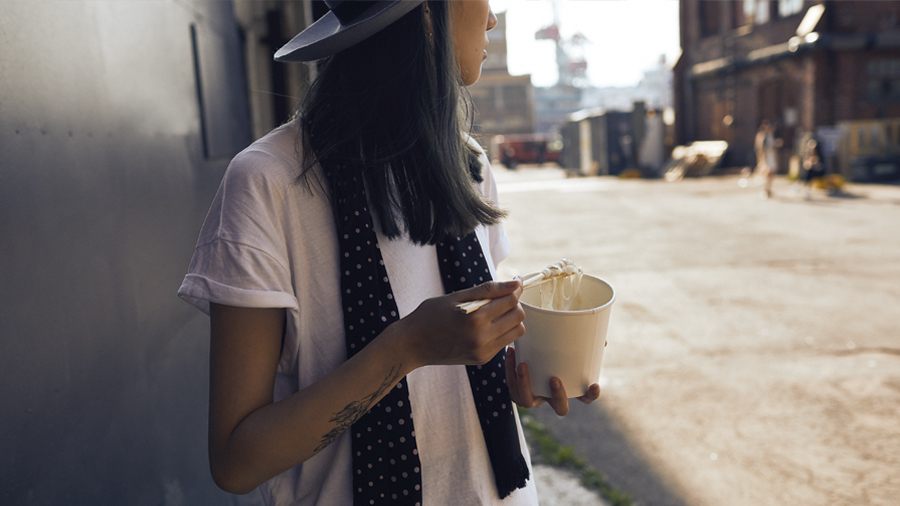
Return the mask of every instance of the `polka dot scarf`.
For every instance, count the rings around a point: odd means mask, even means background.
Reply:
[[[352,462],[354,506],[382,504],[422,506],[421,466],[417,450],[406,377],[348,429],[352,442]],[[329,177],[334,185],[345,186],[332,193],[336,196],[338,232],[341,255],[341,290],[348,357],[352,357],[400,317],[376,238],[372,218],[366,205],[365,193],[357,182],[342,182]],[[468,376],[493,470],[499,496],[503,498],[524,485],[530,473],[521,452],[516,424],[505,378],[503,350],[484,366],[467,366]],[[450,292],[474,286],[492,278],[480,245],[474,233],[462,238],[446,238],[437,245],[438,259],[445,290]]]

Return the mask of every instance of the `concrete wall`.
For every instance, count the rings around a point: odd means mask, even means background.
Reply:
[[[241,47],[230,0],[46,0],[36,1],[6,0],[0,8],[0,407],[0,505],[190,505],[231,504],[236,500],[214,488],[206,461],[207,361],[208,321],[174,296],[189,261],[202,220],[230,156],[251,141]]]

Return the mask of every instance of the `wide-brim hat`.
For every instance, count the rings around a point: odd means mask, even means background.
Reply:
[[[425,1],[422,0],[364,1],[360,0],[324,0],[330,11],[305,29],[277,51],[274,60],[282,62],[293,62],[312,61],[327,57],[356,44],[380,31]]]

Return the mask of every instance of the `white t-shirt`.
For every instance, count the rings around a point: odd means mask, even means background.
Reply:
[[[296,150],[297,122],[276,129],[237,155],[229,165],[202,229],[189,270],[177,294],[208,315],[210,301],[233,306],[265,308],[282,307],[288,310],[286,335],[278,364],[274,400],[278,401],[314,383],[346,360],[346,354],[340,291],[338,243],[330,203],[320,192],[296,183],[299,167]],[[473,505],[537,505],[537,497],[533,480],[501,501],[497,496],[493,475],[464,366],[431,366],[418,369],[407,376],[422,472],[423,506],[460,504]],[[346,433],[314,457],[263,484],[259,489],[268,505],[352,505],[351,443]],[[378,240],[401,318],[412,312],[424,299],[444,294],[434,246],[418,246],[405,239],[389,240],[379,233]],[[508,241],[501,226],[479,227],[476,232],[496,279],[495,265],[508,255]],[[486,157],[481,153],[485,181],[479,185],[483,194],[496,203],[497,189]],[[516,417],[522,451],[530,467],[530,458]]]

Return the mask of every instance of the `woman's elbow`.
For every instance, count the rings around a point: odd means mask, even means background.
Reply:
[[[243,495],[252,492],[259,484],[253,482],[239,470],[223,462],[210,458],[210,470],[214,483],[222,490],[232,494]]]

